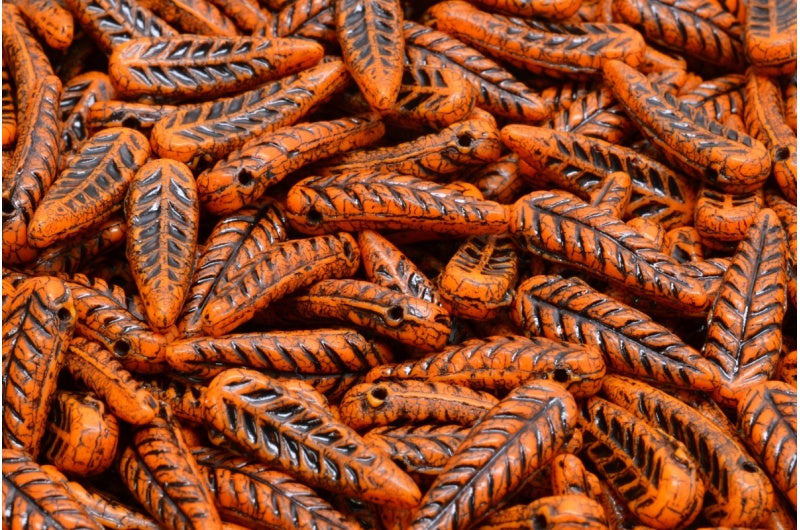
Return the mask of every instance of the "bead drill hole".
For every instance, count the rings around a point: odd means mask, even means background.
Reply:
[[[59,321],[64,322],[68,322],[72,320],[72,313],[67,309],[63,307],[57,311],[56,315]]]
[[[306,214],[306,218],[308,222],[315,225],[321,223],[323,219],[322,213],[317,210],[317,209],[312,207]]]
[[[15,213],[16,209],[13,203],[10,198],[2,197],[2,214],[10,216]]]
[[[137,129],[141,127],[141,124],[138,118],[134,117],[125,117],[121,123],[122,127]]]
[[[459,147],[467,148],[472,145],[473,139],[471,135],[467,133],[463,133],[457,136],[457,143]]]
[[[788,159],[790,155],[790,150],[786,147],[780,147],[776,149],[774,156],[774,160],[777,161],[782,161]]]
[[[123,358],[127,356],[130,352],[131,348],[129,343],[125,340],[117,340],[113,345],[113,353],[117,356]]]
[[[402,321],[404,317],[404,309],[400,306],[393,306],[387,310],[386,315],[386,321],[393,323],[398,323]]]
[[[387,390],[383,387],[377,387],[370,390],[367,395],[367,400],[370,406],[376,408],[382,406],[385,402],[388,396]]]
[[[249,170],[242,168],[237,173],[237,179],[240,185],[245,186],[251,186],[254,182],[254,176]]]
[[[563,368],[556,368],[553,373],[553,377],[554,381],[561,383],[568,382],[570,378],[568,370]]]

